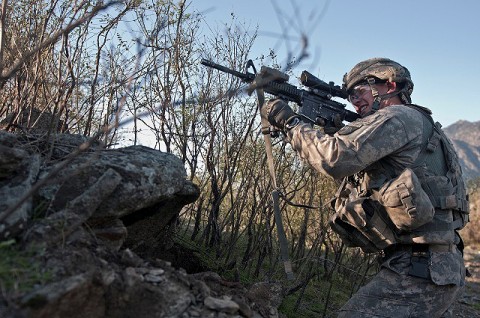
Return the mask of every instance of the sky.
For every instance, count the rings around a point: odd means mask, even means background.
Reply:
[[[304,68],[326,82],[332,81],[340,85],[344,74],[360,61],[374,57],[388,57],[407,67],[410,71],[415,86],[412,97],[414,103],[430,108],[434,115],[434,119],[446,127],[460,120],[473,122],[480,121],[480,90],[477,86],[479,81],[480,69],[480,0],[405,0],[401,1],[355,0],[189,0],[189,10],[202,13],[205,23],[211,27],[220,26],[231,21],[231,13],[253,33],[258,25],[258,35],[251,52],[251,59],[268,54],[270,49],[274,49],[280,62],[285,63],[290,51],[296,56],[300,52],[302,35],[308,40],[307,51],[309,56],[293,71],[298,77]],[[298,79],[289,80],[292,84],[299,85]],[[349,104],[347,109],[354,110]]]

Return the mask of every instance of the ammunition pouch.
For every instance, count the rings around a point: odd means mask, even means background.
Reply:
[[[330,219],[329,223],[333,231],[338,234],[344,244],[348,247],[360,247],[364,253],[375,253],[381,251],[360,231],[355,227],[347,222],[343,221],[336,213]]]
[[[388,246],[396,243],[396,238],[395,234],[392,230],[391,222],[384,210],[377,202],[367,197],[362,197],[346,203],[330,218],[330,226],[342,239],[347,246],[355,247],[359,247],[366,253],[373,253],[378,252],[384,249]]]
[[[384,207],[390,219],[398,230],[405,231],[411,231],[433,220],[435,209],[428,195],[423,189],[419,179],[411,169],[406,168],[399,176],[386,183],[378,191],[374,191],[374,196]]]

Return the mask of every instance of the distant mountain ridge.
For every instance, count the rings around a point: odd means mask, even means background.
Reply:
[[[456,150],[460,160],[464,174],[464,178],[467,180],[480,177],[480,121],[475,122],[471,122],[464,120],[460,120],[451,125],[444,128],[443,129],[452,142]]]

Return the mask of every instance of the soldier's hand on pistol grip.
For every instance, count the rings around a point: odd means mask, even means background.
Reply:
[[[343,127],[345,126],[342,121],[341,115],[340,114],[336,114],[333,119],[333,126],[331,125],[327,125],[326,121],[322,119],[317,120],[318,123],[322,128],[325,134],[333,135],[334,134]]]

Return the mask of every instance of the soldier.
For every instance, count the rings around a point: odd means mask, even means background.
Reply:
[[[463,244],[458,232],[468,221],[468,200],[457,156],[452,145],[441,129],[440,124],[433,122],[429,109],[411,103],[411,94],[414,86],[408,69],[396,62],[386,58],[373,58],[359,63],[344,76],[344,87],[348,93],[348,98],[361,118],[329,134],[301,121],[301,117],[292,110],[287,103],[279,99],[271,100],[264,105],[262,113],[272,125],[284,131],[287,140],[298,154],[320,172],[342,182],[335,199],[335,213],[329,223],[348,246],[359,247],[366,253],[378,252],[382,256],[380,270],[371,281],[364,286],[340,309],[339,317],[447,317],[452,315],[452,308],[464,285],[465,271],[462,253]]]

